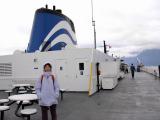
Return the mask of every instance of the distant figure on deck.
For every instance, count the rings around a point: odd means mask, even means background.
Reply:
[[[158,75],[158,74],[156,70],[154,70],[154,75],[156,80]]]
[[[130,67],[132,77],[134,80],[135,68],[135,67],[132,63]]]

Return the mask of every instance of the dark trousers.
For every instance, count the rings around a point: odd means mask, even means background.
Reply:
[[[133,79],[134,77],[134,71],[131,71],[132,77]]]
[[[51,114],[52,120],[57,120],[56,106],[55,104],[49,107],[43,106],[41,106],[42,116],[42,120],[48,120],[48,111],[49,109]]]

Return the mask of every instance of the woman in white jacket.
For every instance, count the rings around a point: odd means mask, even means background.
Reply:
[[[44,72],[37,81],[36,83],[36,87],[35,87],[37,95],[39,99],[39,105],[41,106],[42,114],[42,120],[48,120],[48,110],[50,110],[51,114],[52,120],[57,120],[57,118],[56,107],[58,103],[59,91],[60,90],[59,87],[58,83],[55,77],[52,73],[52,67],[50,63],[46,63],[44,66]]]

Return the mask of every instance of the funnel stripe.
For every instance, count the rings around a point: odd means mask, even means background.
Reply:
[[[57,23],[57,25],[55,25],[49,33],[44,40],[44,42],[48,43],[46,42],[58,31],[62,29],[66,29],[64,30],[69,31],[67,32],[71,35],[68,35],[72,37],[71,41],[72,39],[73,41],[72,45],[74,42],[75,46],[77,44],[75,34],[72,30],[71,27],[68,22],[63,20],[64,21],[59,21],[61,22]],[[39,49],[41,52],[43,48],[42,43],[39,48]]]
[[[64,34],[68,35],[70,39],[70,40],[73,42],[71,43],[76,45],[77,44],[75,40],[74,40],[69,32],[65,29],[61,29],[57,31],[48,39],[48,42],[47,40],[41,51],[44,51],[48,45],[50,45],[53,40],[58,36],[62,34]]]
[[[66,34],[62,34],[58,36],[51,42],[51,46],[49,46],[43,51],[46,51],[53,50],[54,46],[55,45],[60,42],[62,42],[66,44],[66,46],[74,48],[73,47],[75,46],[71,43],[73,42],[71,41],[69,36]],[[66,47],[62,45],[63,46],[59,46],[61,47],[59,48]]]

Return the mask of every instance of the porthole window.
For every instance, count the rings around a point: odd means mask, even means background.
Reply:
[[[79,63],[79,70],[84,70],[84,63]]]

